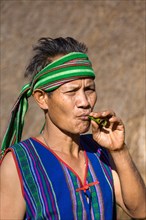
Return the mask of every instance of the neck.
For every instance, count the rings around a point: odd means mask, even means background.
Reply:
[[[41,134],[40,138],[45,144],[46,145],[53,150],[57,152],[64,153],[64,154],[76,157],[80,156],[79,155],[80,149],[81,151],[80,144],[80,135],[76,134],[72,134],[66,133],[62,131],[58,128],[56,126],[49,124],[51,123],[46,123],[46,124],[43,131],[42,136]]]

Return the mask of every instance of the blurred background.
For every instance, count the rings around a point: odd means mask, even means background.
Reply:
[[[98,97],[96,108],[97,111],[109,108],[114,110],[124,121],[126,129],[126,142],[134,160],[146,183],[146,167],[145,124],[145,40],[146,34],[145,30],[146,0],[79,0],[75,1],[71,0],[1,0],[1,78],[1,126],[0,139],[2,139],[9,117],[10,111],[23,85],[29,81],[24,76],[24,71],[32,55],[32,46],[36,44],[37,40],[42,37],[64,37],[71,36],[87,45],[89,49],[88,53],[96,74],[96,82]],[[44,121],[43,115],[36,105],[32,98],[29,99],[30,107],[26,117],[26,123],[24,128],[23,139],[36,134],[40,131]],[[118,207],[118,220],[129,220],[130,218]]]

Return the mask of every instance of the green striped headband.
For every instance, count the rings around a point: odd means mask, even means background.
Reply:
[[[10,119],[9,124],[4,136],[2,143],[2,154],[4,153],[5,149],[14,144],[19,142],[21,139],[24,122],[24,118],[28,108],[28,99],[32,94],[35,89],[41,89],[46,92],[49,92],[54,90],[65,83],[73,80],[81,78],[90,77],[95,78],[95,76],[91,63],[86,54],[79,52],[74,52],[67,54],[56,60],[48,65],[38,73],[35,75],[31,83],[26,84],[22,89],[20,94],[12,110]]]

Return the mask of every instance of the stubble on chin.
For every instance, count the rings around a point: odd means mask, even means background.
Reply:
[[[76,126],[76,130],[78,134],[83,134],[89,131],[90,127],[90,123],[88,122],[84,123],[81,124],[77,125]]]

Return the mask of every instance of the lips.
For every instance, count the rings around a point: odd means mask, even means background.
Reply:
[[[80,118],[83,120],[89,120],[88,116],[81,116]]]
[[[86,114],[88,113],[84,114],[83,114],[79,116],[78,117],[82,120],[88,120],[89,122],[89,118],[88,117],[90,113]]]

